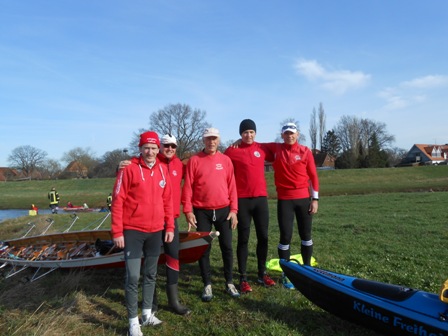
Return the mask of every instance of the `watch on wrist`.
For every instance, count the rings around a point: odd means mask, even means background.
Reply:
[[[319,201],[319,198],[312,198],[312,201]]]

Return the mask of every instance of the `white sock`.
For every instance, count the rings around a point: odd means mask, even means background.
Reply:
[[[149,316],[147,317],[151,316],[152,310],[153,309],[142,309],[142,315],[145,316]]]
[[[129,318],[129,325],[131,326],[135,324],[139,325],[138,315],[137,317],[131,318]]]

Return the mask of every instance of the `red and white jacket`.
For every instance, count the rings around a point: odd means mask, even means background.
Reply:
[[[168,232],[174,232],[174,224],[171,180],[166,166],[157,161],[151,169],[141,157],[134,157],[129,165],[119,171],[114,186],[112,206],[111,210],[112,216],[111,231],[113,239],[124,235],[123,231],[128,229],[141,231],[150,233],[160,231],[164,229]]]
[[[174,218],[178,218],[180,216],[181,194],[181,189],[182,181],[184,173],[184,165],[180,159],[175,155],[171,160],[161,153],[159,153],[157,157],[161,163],[165,164],[169,173],[172,184],[172,190],[173,208]]]
[[[230,158],[233,164],[237,190],[238,198],[246,198],[268,196],[266,182],[264,172],[264,168],[265,160],[267,160],[265,151],[260,143],[255,142],[251,144],[242,143],[236,148],[232,147],[227,148],[224,153],[226,155]]]
[[[230,205],[230,211],[237,213],[238,209],[238,199],[234,174],[234,169],[230,158],[218,151],[213,155],[206,154],[203,151],[198,153],[190,158],[186,167],[185,177],[182,192],[182,197],[183,211],[185,214],[193,211],[193,207],[203,209],[219,209]]]
[[[274,169],[274,177],[278,199],[283,200],[305,198],[309,197],[318,198],[319,184],[317,172],[313,155],[311,151],[308,147],[301,145],[297,143],[290,145],[283,143],[265,143],[262,145],[274,155],[273,167]]]

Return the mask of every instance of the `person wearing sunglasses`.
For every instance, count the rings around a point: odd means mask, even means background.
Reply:
[[[160,140],[160,149],[156,159],[167,167],[172,184],[172,188],[173,208],[175,225],[173,242],[169,243],[164,243],[164,248],[166,259],[166,279],[167,277],[166,289],[168,304],[174,312],[180,315],[188,315],[192,311],[179,302],[178,286],[179,272],[180,268],[179,261],[179,230],[178,219],[180,215],[181,193],[181,186],[184,173],[184,166],[181,160],[176,156],[177,142],[176,138],[170,134],[165,134]],[[153,313],[157,312],[158,308],[158,301],[156,291],[154,293],[152,308]],[[120,161],[119,170],[130,164],[129,160]]]
[[[179,302],[178,287],[179,272],[180,268],[179,261],[179,230],[178,219],[180,215],[181,193],[181,186],[184,173],[184,166],[181,160],[176,156],[177,142],[176,138],[170,134],[165,134],[161,139],[161,148],[157,158],[160,162],[166,165],[172,182],[173,190],[173,206],[175,222],[174,240],[169,244],[164,244],[164,248],[166,259],[166,275],[167,279],[166,290],[169,305],[176,314],[183,315],[188,315],[191,311]],[[157,297],[152,308],[157,309]]]
[[[281,130],[281,136],[284,143],[263,143],[264,146],[271,154],[275,158],[273,162],[274,178],[278,198],[277,205],[277,213],[280,232],[280,238],[278,248],[278,252],[279,258],[289,260],[290,256],[290,245],[292,238],[294,222],[294,218],[296,218],[299,233],[301,241],[301,253],[304,265],[310,265],[313,249],[312,232],[312,216],[317,213],[318,209],[319,191],[319,182],[313,154],[309,148],[298,143],[299,131],[297,127],[294,123],[286,123]],[[282,279],[284,287],[290,289],[295,288],[283,274]]]

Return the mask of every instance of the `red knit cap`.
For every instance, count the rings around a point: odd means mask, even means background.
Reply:
[[[157,133],[152,131],[147,131],[149,132],[142,133],[140,136],[139,147],[140,147],[143,145],[148,143],[155,144],[159,147],[160,147],[160,141]]]

